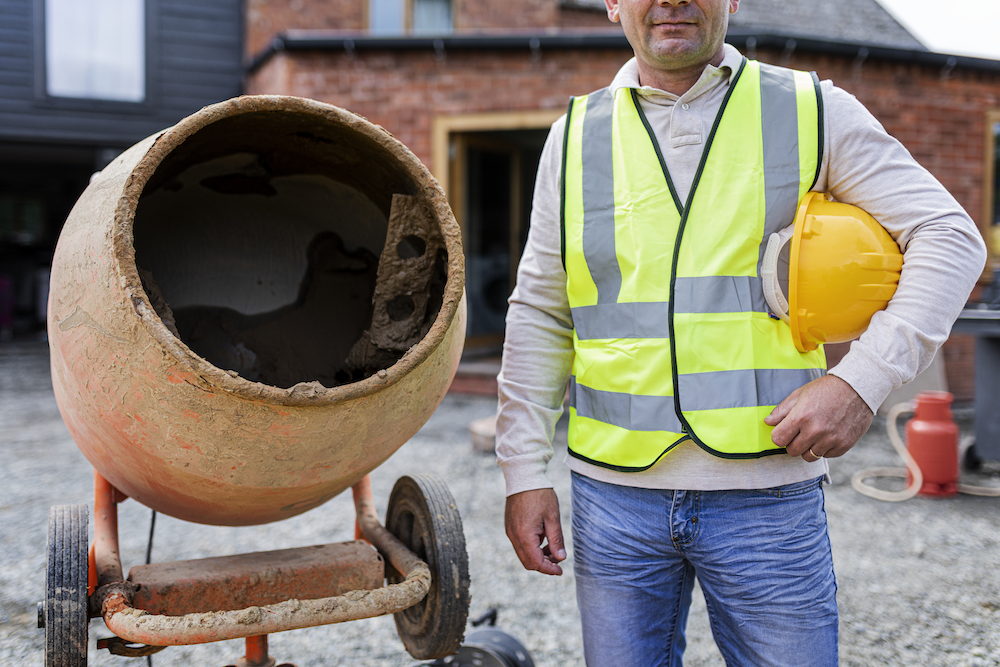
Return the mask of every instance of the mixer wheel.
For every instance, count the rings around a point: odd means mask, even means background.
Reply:
[[[49,514],[46,578],[46,595],[41,614],[45,629],[45,667],[85,667],[87,663],[88,633],[88,506],[82,504],[53,506]]]
[[[463,638],[470,603],[468,559],[462,525],[455,501],[443,481],[432,475],[421,474],[399,478],[391,494],[387,509],[386,528],[429,566],[432,580],[428,595],[417,604],[394,615],[397,631],[410,655],[420,660],[444,657],[457,651]],[[398,583],[403,577],[389,572],[389,583]]]

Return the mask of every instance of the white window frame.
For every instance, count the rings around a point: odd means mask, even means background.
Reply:
[[[52,13],[60,8],[73,10],[79,7],[81,0],[36,0],[37,38],[37,87],[40,98],[58,103],[64,102],[97,105],[133,106],[149,104],[150,100],[150,4],[149,0],[133,0],[132,13],[125,15],[125,22],[120,26],[88,25],[87,20],[99,21],[99,17],[76,16],[68,20],[64,17],[54,18]],[[62,41],[83,22],[90,44],[77,44],[75,56],[72,48],[60,50],[55,41]],[[121,60],[135,64],[115,82],[103,77],[110,73]],[[89,66],[79,64],[79,52],[89,50],[94,56]],[[105,11],[121,3],[114,0],[92,0],[106,6]],[[89,77],[100,79],[91,85],[78,85],[75,80]],[[61,71],[53,71],[61,60],[70,64]],[[116,15],[122,15],[118,5]]]

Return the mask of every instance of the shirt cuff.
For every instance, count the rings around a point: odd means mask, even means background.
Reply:
[[[852,343],[849,353],[828,373],[842,379],[850,385],[865,402],[874,414],[886,399],[892,390],[902,385],[895,370],[882,359],[874,354],[866,347]]]
[[[553,488],[553,484],[546,475],[547,460],[540,456],[534,455],[521,455],[498,461],[504,475],[506,486],[506,497],[525,491],[548,488]]]

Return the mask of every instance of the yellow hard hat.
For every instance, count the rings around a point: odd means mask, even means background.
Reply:
[[[898,245],[884,228],[870,215],[858,207],[833,201],[824,193],[808,192],[799,203],[794,224],[770,236],[762,265],[762,278],[765,297],[772,312],[790,325],[793,341],[800,352],[815,350],[819,344],[849,341],[859,337],[867,328],[873,315],[885,307],[897,288],[903,261]],[[790,238],[792,242],[787,261],[787,302],[781,288],[784,271],[780,267],[782,250]]]

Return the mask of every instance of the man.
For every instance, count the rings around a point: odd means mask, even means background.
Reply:
[[[606,89],[573,101],[569,113],[554,124],[539,166],[529,237],[510,304],[500,389],[497,452],[507,483],[506,528],[525,568],[557,576],[566,557],[557,499],[545,475],[554,428],[569,383],[571,412],[568,466],[572,469],[574,564],[587,665],[681,665],[685,622],[696,576],[705,594],[714,637],[728,665],[837,665],[836,589],[820,484],[829,477],[826,458],[842,456],[859,440],[887,394],[930,364],[985,265],[985,244],[962,208],[852,96],[807,74],[746,61],[723,37],[740,0],[606,0],[609,18],[621,23],[635,54]],[[759,263],[768,234],[792,223],[797,199],[812,189],[867,210],[888,230],[905,254],[897,293],[835,369],[824,375],[822,351],[798,355],[784,325],[760,306]]]

